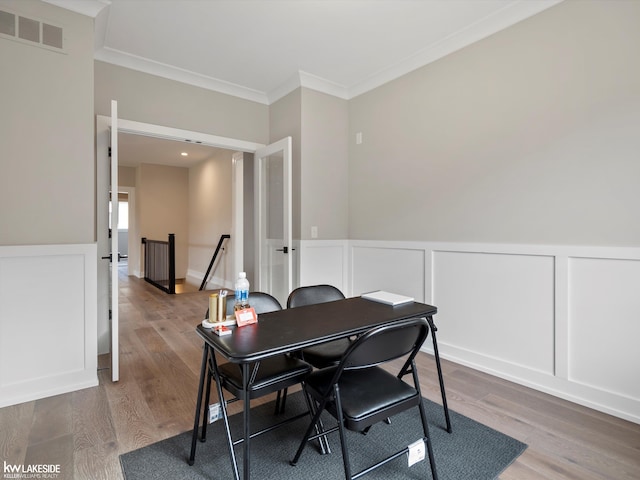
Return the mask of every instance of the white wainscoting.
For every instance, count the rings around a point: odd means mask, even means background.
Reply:
[[[301,243],[301,284],[332,283],[351,296],[378,289],[400,293],[437,306],[438,341],[442,357],[640,424],[640,347],[640,248],[610,247],[480,244],[346,240],[342,241],[305,241]]]
[[[0,246],[0,407],[6,406],[97,385],[97,248],[95,244],[74,245]]]
[[[348,242],[344,240],[301,240],[299,244],[299,285],[302,286],[322,284],[331,284],[345,293],[349,290],[348,285],[348,274],[349,270],[348,257]]]

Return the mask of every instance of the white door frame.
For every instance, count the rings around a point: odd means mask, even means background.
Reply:
[[[260,148],[264,147],[264,144],[218,136],[204,133],[156,125],[118,118],[118,132],[142,135],[183,142],[187,139],[209,146],[241,152],[253,153]],[[234,212],[232,222],[231,242],[234,253],[234,265],[232,271],[240,271],[244,268],[242,257],[242,244],[243,210],[241,205],[237,207],[236,202],[242,201],[242,190],[236,191],[237,187],[242,185],[242,161],[233,161],[232,175],[235,179],[232,189],[232,211]],[[110,118],[98,115],[98,120]]]
[[[183,142],[187,139],[191,141],[214,147],[241,152],[253,153],[260,148],[264,147],[264,144],[218,136],[210,134],[156,125],[118,118],[118,132],[149,136]],[[232,221],[231,244],[234,254],[232,262],[232,271],[244,271],[243,258],[243,212],[242,203],[243,179],[242,171],[243,161],[233,161],[232,172],[233,179],[232,190],[232,208],[233,216]],[[111,117],[97,115],[97,135],[111,124]],[[108,192],[108,179],[101,178],[105,173],[103,169],[97,168],[98,179],[96,184],[103,189],[106,182]],[[98,311],[98,318],[99,330],[104,328],[104,322],[108,326],[108,317],[106,312]],[[101,150],[98,144],[97,157],[106,156],[106,149]],[[103,226],[99,224],[97,236],[104,234],[100,230]],[[103,192],[98,191],[98,196]]]
[[[118,182],[118,110],[117,101],[111,100],[111,122],[110,143],[111,149],[110,172],[111,179],[110,183],[111,197],[111,255],[111,376],[113,382],[117,382],[119,378],[119,282],[118,276],[119,260],[120,255],[119,250],[118,221],[119,213]]]
[[[99,116],[96,120],[96,193],[97,265],[97,318],[98,340],[98,354],[104,354],[110,352],[110,322],[108,312],[110,307],[109,302],[109,262],[102,258],[110,254],[110,242],[108,238],[109,221],[108,216],[108,208],[110,185],[110,160],[108,154],[108,150],[110,146],[110,131],[111,117]]]
[[[266,181],[263,167],[268,157],[278,152],[282,152],[283,158],[282,184],[283,192],[283,218],[282,245],[277,245],[284,248],[284,285],[285,295],[292,291],[293,279],[293,258],[292,217],[292,137],[288,136],[256,151],[254,158],[254,184],[256,208],[255,223],[255,228],[257,240],[255,247],[256,265],[256,277],[257,289],[277,296],[270,285],[265,285],[262,268],[266,264],[271,265],[274,245],[269,245],[269,254],[265,254],[265,242],[269,243],[265,221],[267,207],[266,203],[264,182]],[[284,302],[287,298],[279,298],[280,303]]]

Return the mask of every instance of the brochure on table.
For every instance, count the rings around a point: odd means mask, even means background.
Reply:
[[[366,293],[361,295],[362,298],[373,301],[389,305],[396,306],[408,303],[414,302],[414,298],[398,294],[388,292],[380,290],[372,292]]]

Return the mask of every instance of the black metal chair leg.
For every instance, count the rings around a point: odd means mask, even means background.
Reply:
[[[432,317],[428,317],[427,320],[431,331],[432,337],[432,341],[437,369],[438,376],[446,423],[446,429],[448,433],[452,433],[452,429],[449,412],[446,396],[443,377],[439,353],[438,350],[436,335],[437,328],[434,323]]]
[[[314,413],[313,418],[306,431],[293,459],[290,461],[290,465],[295,466],[297,463],[307,443],[313,429],[316,428],[322,412],[324,408],[324,404],[318,406],[317,411]]]
[[[206,440],[207,427],[209,422],[209,414],[210,396],[212,377],[213,377],[212,372],[211,365],[209,365],[207,371],[207,379],[205,397],[205,402],[203,408],[203,415],[201,433],[200,441],[204,443]]]
[[[348,449],[345,436],[344,428],[344,420],[341,401],[340,402],[339,388],[336,383],[334,386],[334,396],[336,404],[337,417],[339,429],[340,440],[342,452],[343,462],[345,474],[345,479],[350,480],[352,479],[350,465]]]
[[[274,414],[277,415],[280,413],[280,406],[282,394],[282,390],[278,390],[276,397],[275,404]]]
[[[286,387],[284,390],[283,388],[282,395],[280,409],[279,408],[278,414],[283,414],[285,411],[286,402],[288,391],[288,390]]]
[[[327,435],[323,435],[318,438],[320,449],[320,453],[323,455],[332,453],[328,441]],[[310,416],[313,419],[316,412],[315,401],[308,395],[306,391],[303,391],[304,396]],[[321,419],[319,418],[317,423],[315,426],[315,433],[318,435],[324,431],[324,426]]]
[[[223,422],[224,422],[228,448],[234,472],[234,479],[239,480],[239,474],[237,460],[235,454],[233,442],[231,435],[230,427],[228,417],[228,413],[226,407],[226,403],[218,372],[217,362],[215,358],[215,353],[211,352],[212,357],[211,366],[212,368],[218,396],[222,413]]]
[[[203,348],[203,352],[199,385],[198,392],[192,437],[192,442],[190,456],[188,460],[188,465],[194,465],[195,453],[197,440],[199,423],[199,417],[202,407],[202,397],[205,380],[205,375],[207,375],[207,364],[209,351],[206,343]]]
[[[433,452],[430,434],[429,433],[427,418],[424,402],[420,401],[418,405],[422,424],[424,437],[423,439],[426,443],[427,452],[430,463],[431,471],[433,480],[438,480],[437,472]],[[414,360],[412,360],[411,365],[414,385],[420,398],[422,399],[422,392],[420,386],[416,365]]]
[[[244,395],[243,402],[243,475],[245,479],[249,479],[250,463],[250,442],[251,438],[250,434],[251,430],[250,423],[250,402],[249,385],[254,381],[257,370],[259,367],[259,362],[255,363],[251,376],[249,376],[249,365],[245,363],[242,366],[243,392]]]
[[[423,402],[420,402],[419,407],[425,441],[433,480],[438,480],[437,472],[433,453],[432,446],[431,438],[429,433],[427,421],[426,414]]]

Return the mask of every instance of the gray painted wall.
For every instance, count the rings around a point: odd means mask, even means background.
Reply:
[[[95,196],[93,84],[93,23],[90,18],[38,2],[20,2],[0,0],[0,8],[28,18],[45,21],[64,29],[64,54],[31,44],[0,38],[0,56],[3,64],[12,66],[1,70],[0,89],[2,97],[0,111],[0,217],[2,225],[0,229],[0,245],[17,245],[71,243],[89,243],[95,240]]]
[[[102,62],[95,61],[95,114],[110,116],[110,100],[117,100],[119,117],[124,119],[171,127],[260,143],[268,143],[268,106],[254,102],[226,95]]]
[[[348,233],[348,101],[308,89],[302,89],[301,113],[302,117],[300,182],[301,239],[312,239],[311,230],[315,225],[319,239],[345,239]]]
[[[640,165],[640,27],[640,2],[567,1],[499,33],[350,101],[349,184],[349,238],[365,239],[608,245],[639,245]],[[363,145],[355,145],[355,133],[362,132]]]
[[[95,240],[93,137],[94,113],[108,115],[110,99],[118,99],[122,118],[266,143],[290,134],[294,136],[294,229],[298,238],[310,238],[310,226],[319,225],[319,238],[336,238],[615,245],[637,245],[640,241],[640,224],[637,220],[639,161],[640,86],[639,45],[640,2],[568,1],[375,90],[346,102],[337,99],[325,103],[324,95],[301,88],[270,107],[99,62],[92,62],[92,23],[89,19],[46,4],[0,0],[1,6],[65,25],[67,56],[4,39],[0,44],[0,55],[21,67],[3,73],[3,91],[13,92],[6,97],[0,121],[3,149],[3,174],[0,179],[0,213],[5,225],[0,234],[1,244],[81,243]],[[322,176],[325,163],[343,174],[348,167],[348,184],[340,185]],[[348,121],[348,138],[334,126]],[[355,145],[355,133],[363,132],[363,145]],[[323,210],[328,197],[333,203]]]

